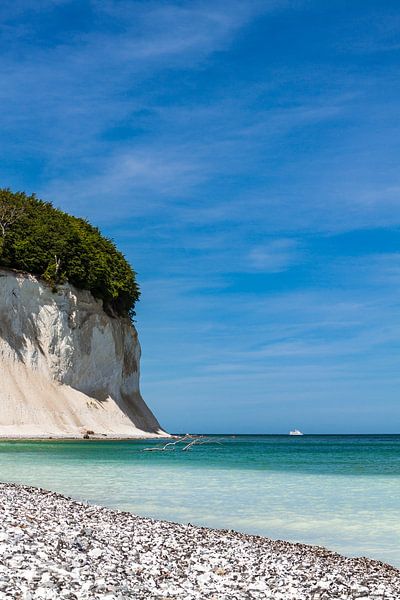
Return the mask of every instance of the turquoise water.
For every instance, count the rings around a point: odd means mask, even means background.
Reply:
[[[191,451],[147,452],[143,449],[160,443],[145,441],[73,441],[0,442],[0,479],[48,488],[87,501],[134,512],[141,515],[221,528],[230,528],[271,537],[327,546],[347,555],[361,555],[375,558],[400,566],[400,435],[368,436],[226,436],[210,439],[212,443],[194,447]]]

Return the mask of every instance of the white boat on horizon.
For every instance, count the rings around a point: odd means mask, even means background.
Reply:
[[[295,429],[289,432],[290,437],[291,436],[300,436],[304,435],[300,430],[296,429]]]

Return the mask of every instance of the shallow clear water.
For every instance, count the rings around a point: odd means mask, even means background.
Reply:
[[[75,498],[130,511],[141,515],[221,528],[230,528],[271,537],[322,545],[349,555],[362,555],[380,559],[400,567],[400,436],[375,436],[225,436],[187,452],[144,452],[144,448],[160,443],[145,441],[71,441],[0,442],[0,480],[39,486],[67,494]]]

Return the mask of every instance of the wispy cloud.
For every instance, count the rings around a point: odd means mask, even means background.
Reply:
[[[261,271],[274,273],[283,271],[298,263],[301,258],[302,253],[299,247],[299,243],[295,240],[282,238],[283,239],[276,239],[255,247],[249,253],[248,257],[250,269]]]
[[[139,2],[107,2],[97,4],[100,10],[123,24],[125,29],[130,20],[134,36],[128,35],[122,36],[122,41],[114,51],[122,60],[145,61],[169,61],[175,58],[180,64],[202,58],[226,45],[237,30],[262,9],[262,4],[258,2],[247,4],[235,1],[231,2],[231,10],[227,11],[224,2],[204,3],[194,2],[189,6],[176,3],[161,4],[156,2],[149,2],[145,7]],[[263,11],[276,4],[271,2],[263,6]]]
[[[365,98],[371,87],[362,75],[350,78],[333,70],[329,89],[325,69],[315,67],[311,75],[316,85],[328,87],[321,95],[290,97],[284,90],[293,84],[293,70],[269,68],[267,81],[245,82],[217,90],[206,103],[196,94],[183,103],[177,102],[164,82],[165,72],[201,75],[213,55],[227,49],[256,16],[272,13],[282,3],[232,3],[228,12],[225,2],[178,4],[108,2],[91,4],[93,18],[89,30],[73,30],[44,46],[29,35],[29,42],[21,53],[21,40],[11,43],[0,62],[4,82],[0,96],[3,119],[3,141],[7,140],[8,155],[21,157],[36,173],[35,191],[82,214],[108,222],[158,209],[187,224],[258,221],[266,233],[290,231],[334,231],[400,222],[397,174],[383,182],[375,178],[371,170],[359,172],[355,181],[353,174],[355,156],[360,164],[361,156],[353,126],[349,140],[345,131],[333,157],[329,146],[316,154],[304,152],[318,127],[342,126],[357,112],[357,120],[366,112]],[[300,150],[294,163],[288,155],[281,157],[281,148],[298,139]],[[311,76],[302,67],[295,72],[298,80]],[[109,193],[119,205],[120,211],[110,210]],[[249,185],[237,187],[237,177],[247,178]],[[24,2],[20,14],[32,14]],[[360,139],[364,156],[370,146]],[[11,178],[16,181],[22,179],[18,170]],[[25,25],[33,33],[35,20]],[[47,4],[46,15],[51,18],[51,8]],[[124,134],[113,138],[114,129]],[[336,186],[326,186],[333,177]],[[361,162],[368,165],[368,154]]]

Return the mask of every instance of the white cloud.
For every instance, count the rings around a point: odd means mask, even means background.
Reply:
[[[237,29],[243,26],[249,18],[257,12],[257,2],[252,5],[233,1],[230,6],[231,10],[227,12],[226,7],[217,2],[212,4],[191,2],[191,5],[167,4],[162,5],[149,3],[143,12],[142,5],[134,3],[123,3],[124,9],[122,13],[120,4],[114,6],[113,15],[119,14],[123,20],[140,20],[140,33],[135,40],[127,35],[118,48],[119,55],[126,60],[170,60],[174,57],[186,62],[199,56],[203,57],[216,50],[221,48],[230,41],[231,37]]]
[[[252,249],[248,255],[248,262],[249,268],[254,270],[273,273],[278,273],[288,269],[299,262],[303,256],[303,252],[300,248],[297,240],[284,238],[280,238],[268,242],[262,245],[257,246]]]

